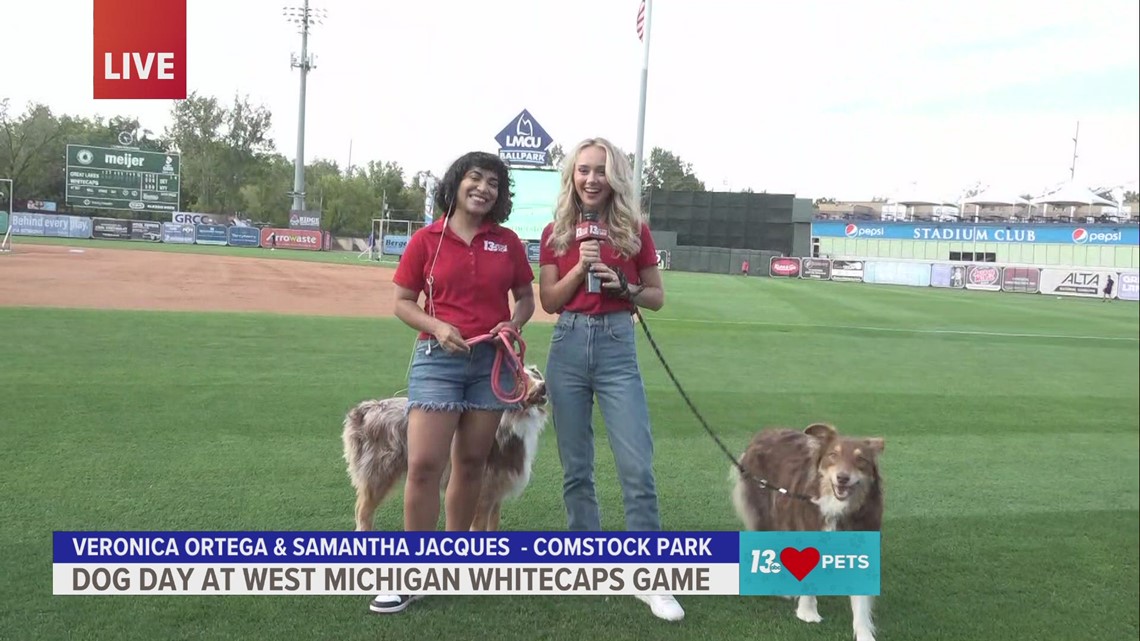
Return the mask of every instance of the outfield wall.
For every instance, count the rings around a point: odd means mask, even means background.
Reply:
[[[954,289],[995,292],[1100,298],[1109,275],[1115,282],[1111,298],[1133,301],[1140,300],[1140,271],[1077,266],[1004,265],[991,263],[968,263],[945,261],[895,260],[871,257],[842,259],[820,258],[776,257],[771,259],[769,271],[772,278],[783,278]]]
[[[129,220],[110,218],[16,212],[10,218],[12,236],[29,236],[132,241],[156,243],[212,245],[251,248],[270,248],[318,251],[329,250],[329,234],[320,230],[246,227],[207,223],[162,222],[147,220]]]
[[[883,258],[996,263],[1065,267],[1069,266],[1126,270],[1140,269],[1140,228],[1134,225],[990,224],[931,223],[927,224],[880,222],[815,221],[812,225],[813,256],[837,259],[852,258]]]

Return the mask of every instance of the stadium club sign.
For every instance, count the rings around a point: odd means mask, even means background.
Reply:
[[[509,165],[544,166],[548,164],[548,148],[553,142],[548,134],[525,108],[494,138],[499,145],[499,156]]]
[[[1140,228],[1105,225],[1080,226],[1056,224],[1028,225],[995,225],[944,224],[930,225],[874,222],[868,223],[852,223],[841,221],[823,221],[812,223],[812,235],[819,237],[894,240],[1014,243],[1088,245],[1140,245]]]

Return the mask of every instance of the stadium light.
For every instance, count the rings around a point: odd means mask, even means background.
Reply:
[[[300,68],[300,83],[297,140],[293,197],[293,210],[305,210],[304,146],[305,130],[306,85],[308,72],[315,68],[313,57],[308,54],[308,36],[312,25],[322,23],[327,17],[327,10],[310,8],[309,1],[305,0],[301,7],[284,7],[283,14],[287,21],[297,24],[301,38],[301,52],[299,57],[294,53],[291,58],[291,67]]]

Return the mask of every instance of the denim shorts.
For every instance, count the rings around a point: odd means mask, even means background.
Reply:
[[[496,410],[518,409],[522,404],[509,404],[501,400],[495,395],[492,383],[493,368],[498,348],[492,343],[477,343],[468,353],[452,354],[446,350],[433,338],[417,340],[408,382],[408,409],[415,407],[433,411]],[[504,355],[504,361],[500,367],[500,390],[505,394],[511,395],[516,386],[515,371]]]

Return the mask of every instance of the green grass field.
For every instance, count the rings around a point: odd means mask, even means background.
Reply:
[[[649,328],[692,399],[730,448],[739,449],[761,426],[831,421],[847,433],[883,436],[887,499],[882,596],[875,607],[880,641],[1137,639],[1140,472],[1138,307],[1131,303],[705,275],[668,272],[668,306],[648,316]],[[0,309],[4,356],[0,377],[0,498],[4,507],[0,533],[0,640],[455,639],[486,635],[496,639],[760,639],[842,641],[851,638],[848,600],[820,598],[821,625],[800,623],[791,602],[773,598],[680,597],[688,616],[679,625],[660,621],[632,597],[432,597],[393,617],[368,614],[368,597],[52,597],[51,588],[52,530],[351,530],[353,497],[340,456],[340,422],[344,411],[362,398],[391,395],[402,388],[414,333],[394,319],[337,319],[259,315]],[[656,431],[658,481],[665,527],[678,530],[736,530],[727,485],[728,462],[682,401],[641,333],[641,357]],[[503,529],[564,529],[558,458],[549,428],[541,441],[533,483],[523,498],[503,509]],[[600,442],[597,474],[605,528],[622,529],[620,495],[608,446]],[[527,327],[528,360],[544,365],[551,326]],[[378,514],[379,529],[401,529],[398,493]]]

